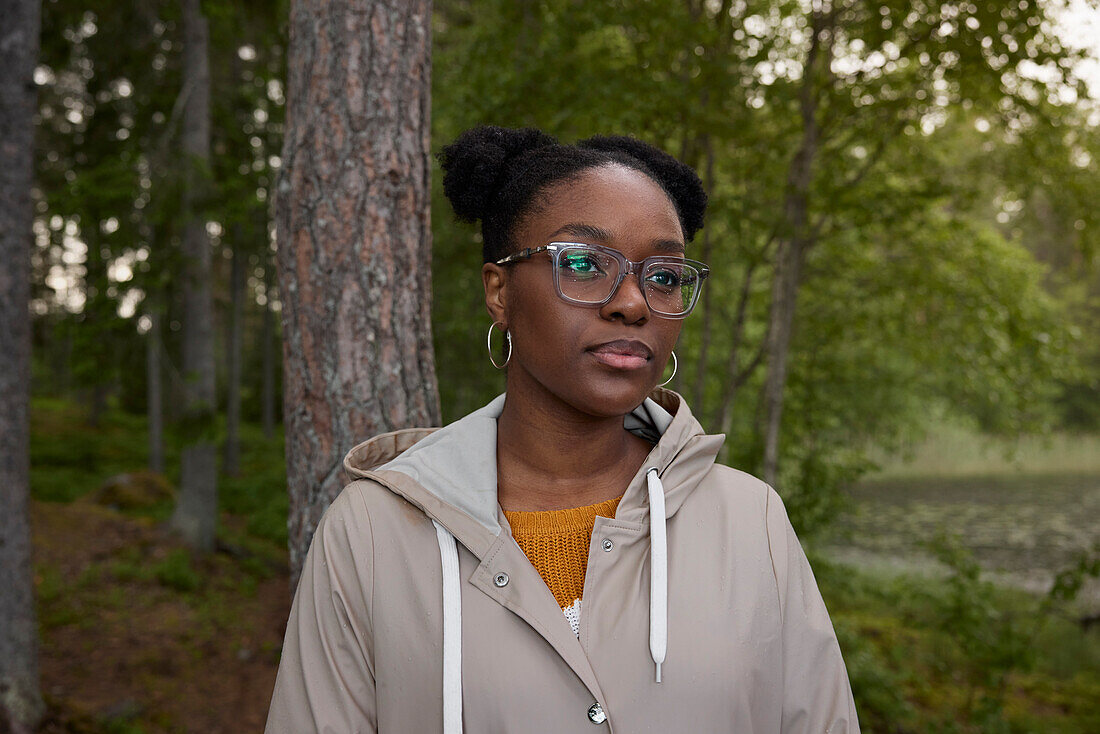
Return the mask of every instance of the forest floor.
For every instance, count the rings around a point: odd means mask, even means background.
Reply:
[[[245,550],[195,557],[162,531],[155,519],[131,516],[84,499],[65,504],[33,502],[32,519],[41,642],[40,657],[43,692],[51,711],[43,733],[65,732],[131,734],[142,732],[201,732],[213,734],[262,731],[274,682],[290,599],[285,557],[261,556]],[[237,519],[223,516],[223,526],[240,525]]]
[[[265,439],[256,425],[246,424],[241,471],[237,478],[222,477],[219,552],[204,556],[191,553],[161,529],[170,511],[177,458],[170,454],[167,480],[144,474],[144,422],[113,410],[96,430],[83,426],[81,410],[69,403],[38,398],[32,409],[32,527],[41,648],[42,688],[50,710],[41,734],[207,734],[263,731],[290,603],[285,534],[286,499],[280,436]],[[925,732],[1041,732],[1048,734],[1100,731],[1100,624],[1087,628],[1079,623],[1079,605],[1047,605],[1041,595],[985,582],[983,572],[963,550],[953,556],[955,565],[932,577],[905,569],[855,568],[830,554],[813,554],[814,568],[844,651],[864,731],[921,734]]]

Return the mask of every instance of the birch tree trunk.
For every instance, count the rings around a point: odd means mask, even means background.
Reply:
[[[184,369],[184,443],[181,454],[181,473],[179,498],[170,524],[194,548],[210,552],[215,547],[217,517],[217,472],[214,427],[216,414],[215,367],[213,348],[213,308],[211,290],[211,250],[202,213],[204,196],[207,190],[210,155],[210,78],[208,54],[209,36],[206,18],[201,13],[200,0],[182,0],[182,15],[184,31],[183,82],[186,86],[183,113],[183,146],[185,170],[182,207],[184,222],[182,245],[184,265],[183,363]]]
[[[24,734],[34,731],[44,711],[40,694],[29,519],[29,411],[31,342],[29,308],[32,229],[33,127],[36,99],[33,75],[39,48],[40,8],[38,0],[1,0],[0,13],[4,19],[0,31],[0,125],[0,345],[0,493],[0,719],[0,731]]]
[[[407,426],[439,424],[439,409],[430,324],[429,112],[430,108],[430,0],[291,0],[286,131],[277,205],[278,253],[284,341],[284,411],[290,515],[288,527],[292,576],[294,584],[320,515],[342,487],[342,456],[355,444],[377,433]]]

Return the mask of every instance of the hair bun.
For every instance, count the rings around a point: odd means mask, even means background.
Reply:
[[[459,219],[469,221],[482,219],[498,191],[503,175],[510,163],[527,152],[557,144],[556,139],[539,130],[530,128],[516,129],[482,125],[467,130],[452,143],[444,147],[437,157],[444,172],[443,184],[444,192]]]
[[[687,239],[691,240],[696,232],[703,226],[707,197],[701,180],[692,168],[664,151],[640,140],[625,136],[596,136],[577,143],[578,147],[630,156],[648,168],[669,194],[677,209]]]

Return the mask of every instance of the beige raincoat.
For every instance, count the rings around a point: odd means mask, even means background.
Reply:
[[[319,522],[293,603],[266,730],[268,734],[460,732],[532,734],[678,732],[796,733],[859,732],[854,705],[840,649],[810,568],[777,494],[759,479],[713,462],[724,437],[705,434],[677,394],[659,389],[626,419],[626,427],[656,444],[626,491],[613,518],[597,518],[593,531],[577,636],[545,583],[513,540],[496,498],[496,424],[505,396],[443,429],[410,429],[378,436],[352,449],[344,463],[351,480]]]

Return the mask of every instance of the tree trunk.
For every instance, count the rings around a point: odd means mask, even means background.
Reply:
[[[701,416],[707,403],[705,396],[707,365],[712,329],[713,312],[712,307],[713,283],[708,287],[704,283],[701,305],[702,317],[700,347],[697,358],[693,397],[693,405],[697,406]],[[709,134],[704,136],[703,145],[705,166],[704,171],[704,183],[706,191],[714,191],[714,165],[715,159],[712,140]],[[703,229],[702,253],[699,258],[709,265],[712,251],[711,236],[712,227]],[[707,101],[706,95],[703,103]]]
[[[147,403],[148,467],[150,471],[160,474],[165,473],[164,452],[163,407],[163,392],[161,356],[161,319],[157,308],[153,307],[146,313],[150,320],[150,328],[146,335]]]
[[[751,377],[766,353],[767,333],[764,341],[754,358],[745,366],[741,366],[741,354],[748,314],[752,283],[758,268],[757,262],[750,262],[746,268],[731,329],[731,345],[728,353],[724,380],[714,422],[716,431],[722,432],[732,430],[733,411],[735,403],[735,398],[741,386]]]
[[[79,367],[87,398],[86,426],[98,430],[106,412],[112,351],[111,344],[114,337],[109,323],[115,316],[115,306],[107,295],[108,284],[107,263],[101,251],[101,245],[93,234],[87,243],[87,252],[84,282],[86,299],[83,307],[81,329],[78,342],[82,348],[78,351]],[[99,218],[92,216],[93,221]]]
[[[275,387],[275,344],[273,300],[274,282],[274,262],[268,261],[264,266],[265,296],[261,335],[262,345],[262,377],[261,396],[262,426],[264,437],[269,440],[274,437],[276,416]]]
[[[45,710],[40,695],[29,517],[29,409],[31,336],[29,312],[32,232],[33,126],[37,92],[32,78],[39,48],[40,4],[35,0],[5,0],[2,7],[4,19],[0,34],[0,86],[0,345],[0,483],[0,686],[0,731],[24,734],[34,731]]]
[[[406,426],[439,424],[439,409],[430,324],[430,25],[431,0],[358,0],[344,4],[319,0],[292,0],[288,65],[287,121],[277,207],[279,272],[284,344],[284,415],[290,512],[289,525],[290,564],[295,583],[319,517],[342,486],[342,457],[354,444],[380,432]]]
[[[246,266],[247,256],[243,252],[243,233],[240,224],[233,227],[234,237],[230,279],[230,290],[231,306],[227,352],[228,369],[226,415],[226,439],[223,471],[230,476],[239,475],[240,449],[241,392],[242,368],[242,351]]]
[[[778,477],[779,438],[789,349],[792,336],[798,289],[806,253],[813,242],[808,210],[813,161],[817,154],[819,133],[817,114],[818,101],[816,83],[816,74],[824,29],[822,13],[814,12],[812,31],[800,96],[800,110],[802,121],[802,139],[789,168],[773,277],[771,310],[769,316],[767,349],[768,359],[764,393],[765,422],[763,479],[774,487]]]
[[[185,173],[182,200],[184,224],[182,243],[184,278],[183,351],[184,385],[183,427],[184,443],[181,453],[181,474],[179,498],[170,525],[194,548],[206,551],[214,549],[217,518],[217,478],[215,434],[216,403],[213,343],[213,308],[211,290],[211,253],[202,210],[208,186],[210,151],[210,84],[207,22],[201,11],[199,0],[181,0],[184,33],[183,82],[186,86],[182,131]]]

